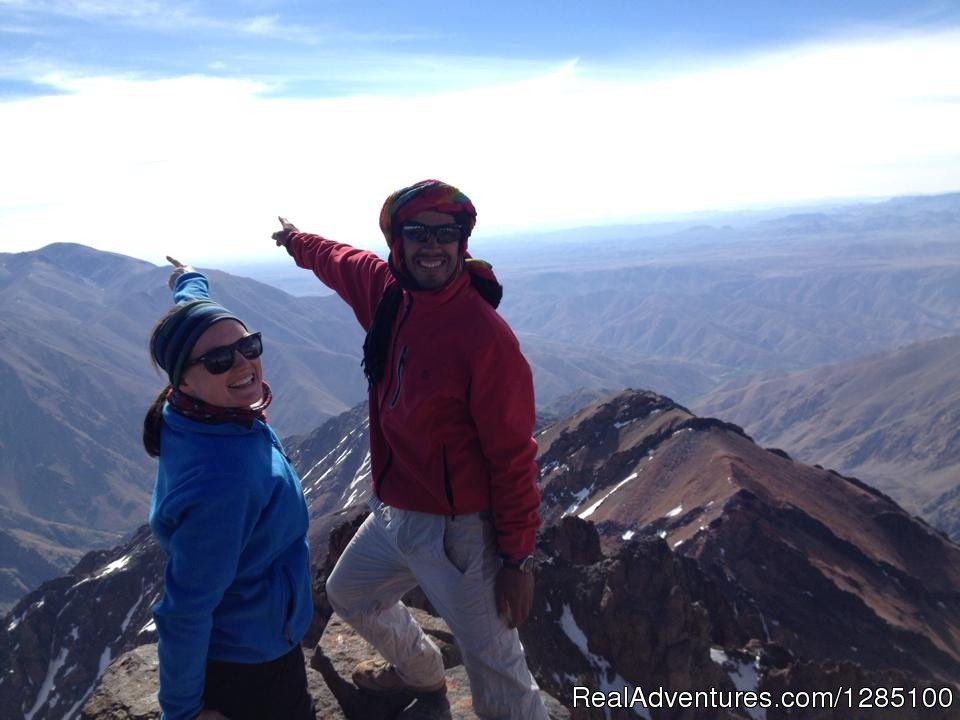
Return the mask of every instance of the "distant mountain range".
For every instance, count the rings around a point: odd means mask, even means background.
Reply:
[[[0,414],[0,604],[6,607],[38,582],[70,568],[87,549],[113,544],[145,518],[155,467],[140,446],[143,414],[166,380],[152,370],[146,343],[151,327],[172,302],[166,283],[168,270],[130,258],[71,244],[54,244],[34,252],[0,255],[0,340],[4,347],[0,362],[5,411]],[[354,319],[336,298],[294,298],[270,286],[210,270],[213,294],[265,335],[265,374],[276,395],[269,412],[272,423],[284,434],[308,431],[325,419],[354,405],[366,392],[357,352],[362,337]]]
[[[694,415],[665,396],[631,390],[586,408],[538,433],[544,524],[538,542],[539,569],[534,610],[520,633],[539,684],[570,709],[574,684],[608,690],[660,687],[672,691],[834,691],[838,685],[950,690],[955,705],[928,711],[907,709],[897,718],[954,718],[960,703],[960,548],[861,481],[801,464],[755,444],[736,425]],[[37,720],[74,718],[111,662],[132,648],[156,641],[149,609],[161,594],[163,558],[144,527],[128,544],[87,555],[67,576],[51,581],[21,600],[0,626],[0,706]],[[288,445],[310,505],[316,615],[306,645],[309,658],[331,617],[323,589],[326,575],[359,523],[370,490],[365,411],[360,406]],[[682,715],[651,713],[656,719],[729,720],[742,716],[709,708]],[[119,672],[110,675],[128,685],[121,695],[141,698],[129,683],[150,687],[149,667],[140,666],[141,677]],[[157,717],[149,702],[138,700],[138,713],[122,708],[84,718]],[[395,717],[352,708],[345,716],[373,719]],[[313,668],[329,667],[322,645],[313,657]],[[808,717],[875,717],[856,713]],[[601,710],[576,717],[605,717]],[[325,672],[326,681],[347,682]],[[117,696],[103,687],[98,697]]]
[[[782,448],[797,458],[859,476],[960,540],[960,335],[913,344],[891,352],[794,373],[773,373],[727,385],[696,403],[696,410],[740,424],[762,443]]]
[[[492,260],[507,290],[500,310],[516,330],[532,366],[541,418],[560,418],[583,403],[624,387],[649,387],[689,404],[727,381],[767,370],[798,370],[960,332],[960,194],[820,210],[720,226],[621,228],[564,232],[538,238],[473,243],[478,254]],[[0,255],[0,338],[4,343],[0,377],[7,401],[0,427],[0,610],[54,572],[65,572],[86,549],[113,544],[145,515],[154,470],[138,445],[142,413],[164,382],[150,368],[145,339],[154,321],[170,305],[166,269],[119,255],[59,242],[33,252]],[[336,297],[294,297],[264,283],[212,270],[214,295],[266,334],[266,375],[276,394],[269,418],[283,436],[304,434],[363,399],[366,387],[359,366],[362,334],[348,308]],[[319,282],[287,261],[300,285]],[[889,475],[897,477],[897,459],[890,456]],[[271,269],[262,276],[281,282]],[[947,499],[936,511],[949,511]]]

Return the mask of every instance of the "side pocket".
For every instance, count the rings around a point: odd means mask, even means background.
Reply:
[[[445,522],[442,545],[444,554],[448,562],[462,575],[466,575],[477,563],[482,557],[484,549],[482,525],[475,514],[444,518]]]

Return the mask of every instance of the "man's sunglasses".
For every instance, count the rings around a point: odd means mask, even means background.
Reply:
[[[209,350],[202,355],[189,361],[186,366],[187,367],[202,363],[209,373],[215,375],[224,373],[231,369],[234,365],[235,352],[239,352],[245,359],[252,360],[260,357],[263,351],[261,332],[255,332],[241,338],[232,344],[216,347]]]
[[[402,239],[421,244],[427,244],[431,235],[439,246],[461,241],[463,233],[462,228],[459,224],[429,225],[412,222],[402,224],[401,231]]]

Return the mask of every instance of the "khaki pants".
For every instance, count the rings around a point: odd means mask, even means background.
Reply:
[[[438,683],[445,675],[438,647],[425,635],[399,598],[418,584],[454,633],[469,677],[475,713],[484,720],[548,720],[537,685],[527,667],[517,631],[509,629],[497,613],[494,595],[494,578],[499,567],[493,525],[485,513],[451,517],[397,509],[372,500],[372,511],[344,552],[326,583],[328,598],[334,610],[391,663],[395,665],[406,682],[424,687]]]

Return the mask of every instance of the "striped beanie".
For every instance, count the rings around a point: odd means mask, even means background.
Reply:
[[[467,240],[475,225],[477,213],[470,199],[457,188],[438,180],[428,179],[398,190],[389,196],[384,203],[380,213],[379,224],[392,254],[396,252],[398,256],[401,239],[400,228],[403,223],[423,211],[429,210],[453,215],[464,231],[464,237],[460,249],[461,256],[466,252]],[[398,262],[399,257],[393,259]]]
[[[205,331],[214,323],[226,319],[235,320],[247,328],[234,314],[214,301],[206,299],[200,299],[183,303],[158,326],[151,339],[151,352],[154,360],[167,374],[171,385],[175,388],[179,386],[185,365],[196,342]]]

